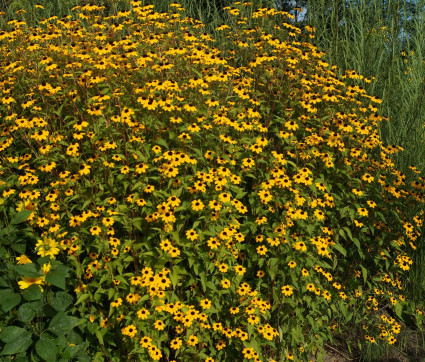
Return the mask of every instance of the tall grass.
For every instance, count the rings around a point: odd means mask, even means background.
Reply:
[[[71,14],[71,10],[74,6],[88,3],[87,1],[75,0],[6,0],[0,2],[0,12],[4,12],[5,16],[0,18],[0,26],[3,26],[8,21],[16,17],[16,12],[20,10],[26,10],[20,16],[30,25],[35,25],[40,19],[52,16],[62,17]],[[178,3],[186,9],[186,14],[193,19],[201,21],[205,24],[205,31],[211,34],[215,35],[215,28],[229,20],[228,15],[222,8],[234,4],[234,0],[217,0],[213,1],[205,0],[145,0],[141,2],[145,5],[154,5],[155,12],[163,12],[168,11],[170,3]],[[115,12],[128,10],[130,1],[128,0],[93,0],[90,3],[105,7],[105,14],[109,14]],[[254,0],[250,2],[255,6],[275,7],[275,0]],[[40,4],[45,8],[41,11],[35,9],[35,4]]]
[[[398,144],[407,151],[397,158],[397,165],[402,172],[407,172],[408,166],[414,164],[423,172],[425,168],[425,144],[424,131],[425,111],[424,107],[425,93],[424,79],[425,71],[424,60],[425,42],[424,1],[392,0],[361,0],[357,1],[335,0],[308,0],[306,23],[317,29],[316,45],[325,52],[329,63],[336,64],[342,71],[353,70],[369,78],[376,78],[369,84],[364,84],[368,93],[380,97],[383,101],[379,110],[382,115],[388,117],[390,121],[384,124],[381,130],[382,139],[389,144]],[[417,12],[410,11],[411,3],[416,3]]]
[[[328,62],[337,65],[341,73],[351,69],[373,81],[363,84],[368,93],[381,98],[382,102],[379,112],[390,120],[382,125],[380,131],[381,139],[387,144],[396,144],[401,146],[407,151],[396,155],[395,161],[399,170],[407,174],[409,166],[414,165],[423,173],[425,169],[425,59],[425,1],[389,0],[360,0],[356,1],[336,0],[308,0],[307,11],[304,23],[316,28],[316,45],[323,51]],[[414,265],[410,273],[408,293],[418,301],[425,299],[425,246],[422,240],[419,244]],[[367,350],[363,351],[363,359],[367,361],[379,360],[388,352],[380,347],[371,345]],[[423,331],[417,331],[418,347],[424,349]],[[403,351],[406,347],[406,343],[400,343],[398,349]],[[418,11],[411,11],[415,6]]]

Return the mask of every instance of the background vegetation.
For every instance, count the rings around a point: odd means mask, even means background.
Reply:
[[[314,27],[316,36],[311,41],[324,51],[326,61],[337,66],[341,73],[349,76],[351,69],[373,81],[362,84],[368,93],[382,99],[382,103],[379,108],[379,113],[390,120],[381,124],[380,134],[384,143],[401,145],[406,151],[397,154],[395,158],[398,169],[406,173],[409,166],[415,165],[423,174],[425,170],[425,116],[424,105],[425,89],[424,85],[425,71],[424,55],[425,49],[425,1],[389,0],[332,0],[266,1],[252,1],[260,5],[288,11],[295,15],[293,22],[298,26],[303,27],[307,25]],[[68,15],[72,7],[82,2],[77,0],[7,0],[0,3],[0,11],[4,12],[1,22],[2,27],[22,9],[19,15],[30,24],[35,24],[42,18],[52,16],[62,17]],[[215,27],[229,21],[228,14],[221,9],[234,1],[221,0],[211,1],[206,0],[200,1],[180,0],[180,4],[187,9],[189,15],[195,19],[199,19],[207,25],[206,30],[216,37]],[[419,301],[424,299],[425,291],[425,249],[420,242],[414,266],[411,271],[410,295]],[[126,1],[109,1],[95,0],[90,3],[105,5],[110,13],[126,10],[128,5]],[[166,11],[172,1],[166,0],[144,1],[144,4],[154,4],[156,11]],[[33,9],[36,2],[44,7],[44,12]]]

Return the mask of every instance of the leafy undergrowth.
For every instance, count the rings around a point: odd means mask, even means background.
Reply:
[[[414,166],[408,176],[396,171],[391,157],[400,147],[383,145],[378,134],[380,100],[366,94],[360,83],[369,81],[351,71],[341,78],[309,41],[314,35],[314,28],[299,29],[291,25],[288,14],[239,2],[227,10],[234,21],[218,28],[218,40],[203,32],[203,24],[184,17],[184,9],[173,3],[169,13],[154,13],[152,7],[133,0],[131,10],[106,17],[98,5],[75,7],[73,17],[47,19],[34,29],[15,19],[0,33],[1,201],[1,355],[19,360],[118,360],[209,361],[250,360],[256,361],[321,359],[324,344],[349,331],[357,331],[361,344],[394,344],[406,317],[421,325],[424,305],[416,305],[403,294],[405,279],[421,233],[424,180]]]

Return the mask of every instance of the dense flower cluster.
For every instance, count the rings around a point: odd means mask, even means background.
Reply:
[[[383,312],[387,307],[422,310],[422,306],[411,306],[403,295],[403,273],[410,268],[424,214],[406,215],[399,209],[423,203],[424,180],[412,166],[412,184],[406,186],[407,176],[396,170],[390,156],[400,147],[383,145],[377,132],[379,99],[368,95],[358,83],[366,80],[351,71],[340,78],[322,58],[322,54],[308,42],[315,29],[302,30],[290,24],[289,14],[265,8],[255,9],[248,1],[226,8],[235,23],[217,28],[223,39],[218,47],[201,23],[185,17],[179,4],[171,4],[169,13],[155,13],[152,7],[132,0],[131,11],[105,17],[97,4],[74,7],[75,16],[48,18],[35,29],[18,20],[10,21],[8,30],[0,32],[0,146],[2,211],[33,211],[26,222],[31,227],[37,241],[27,247],[26,255],[16,255],[16,263],[29,264],[39,256],[62,261],[73,270],[68,285],[76,295],[75,313],[88,321],[86,328],[98,339],[106,358],[116,360],[129,357],[143,359],[226,361],[244,356],[245,360],[308,359],[335,333],[344,333],[351,323],[364,324],[363,333],[369,344],[378,339],[394,344],[401,325]],[[18,285],[23,289],[33,284],[50,287],[44,278],[23,278]]]

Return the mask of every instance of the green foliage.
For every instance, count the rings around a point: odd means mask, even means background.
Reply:
[[[424,181],[413,167],[405,175],[396,169],[393,158],[399,148],[385,145],[378,135],[380,99],[365,93],[360,75],[340,77],[311,43],[315,29],[294,27],[290,14],[260,7],[258,3],[237,3],[220,11],[214,6],[204,14],[195,2],[188,3],[187,13],[202,16],[214,29],[216,40],[206,33],[207,26],[187,16],[183,7],[172,3],[162,15],[140,2],[98,2],[73,8],[66,19],[30,17],[9,22],[0,36],[0,104],[1,212],[0,354],[14,358],[53,360],[225,360],[320,359],[329,340],[353,330],[361,337],[360,345],[393,345],[403,323],[422,324],[424,303],[407,295],[405,277],[415,257],[423,223]],[[226,17],[226,25],[216,22]]]
[[[48,269],[41,270],[40,265],[46,266],[45,261],[50,262],[49,258],[38,258],[37,264],[31,263],[20,265],[14,265],[9,253],[17,251],[10,242],[10,235],[28,235],[19,227],[27,218],[32,213],[26,209],[15,214],[11,219],[10,224],[3,217],[2,224],[3,235],[1,245],[4,255],[0,266],[1,276],[0,283],[0,342],[0,357],[13,356],[25,358],[29,356],[38,360],[55,361],[60,356],[68,360],[75,358],[88,358],[86,351],[89,344],[83,340],[81,327],[78,333],[74,328],[84,323],[83,319],[71,316],[74,298],[69,293],[57,290],[56,285],[65,290],[65,277],[69,268],[55,260],[50,261],[54,266],[45,278],[49,283],[44,289],[35,283],[22,290],[16,289],[16,281],[23,277],[33,280],[44,278],[43,274]],[[71,336],[76,343],[70,344],[68,342]],[[5,249],[5,244],[9,249]]]

